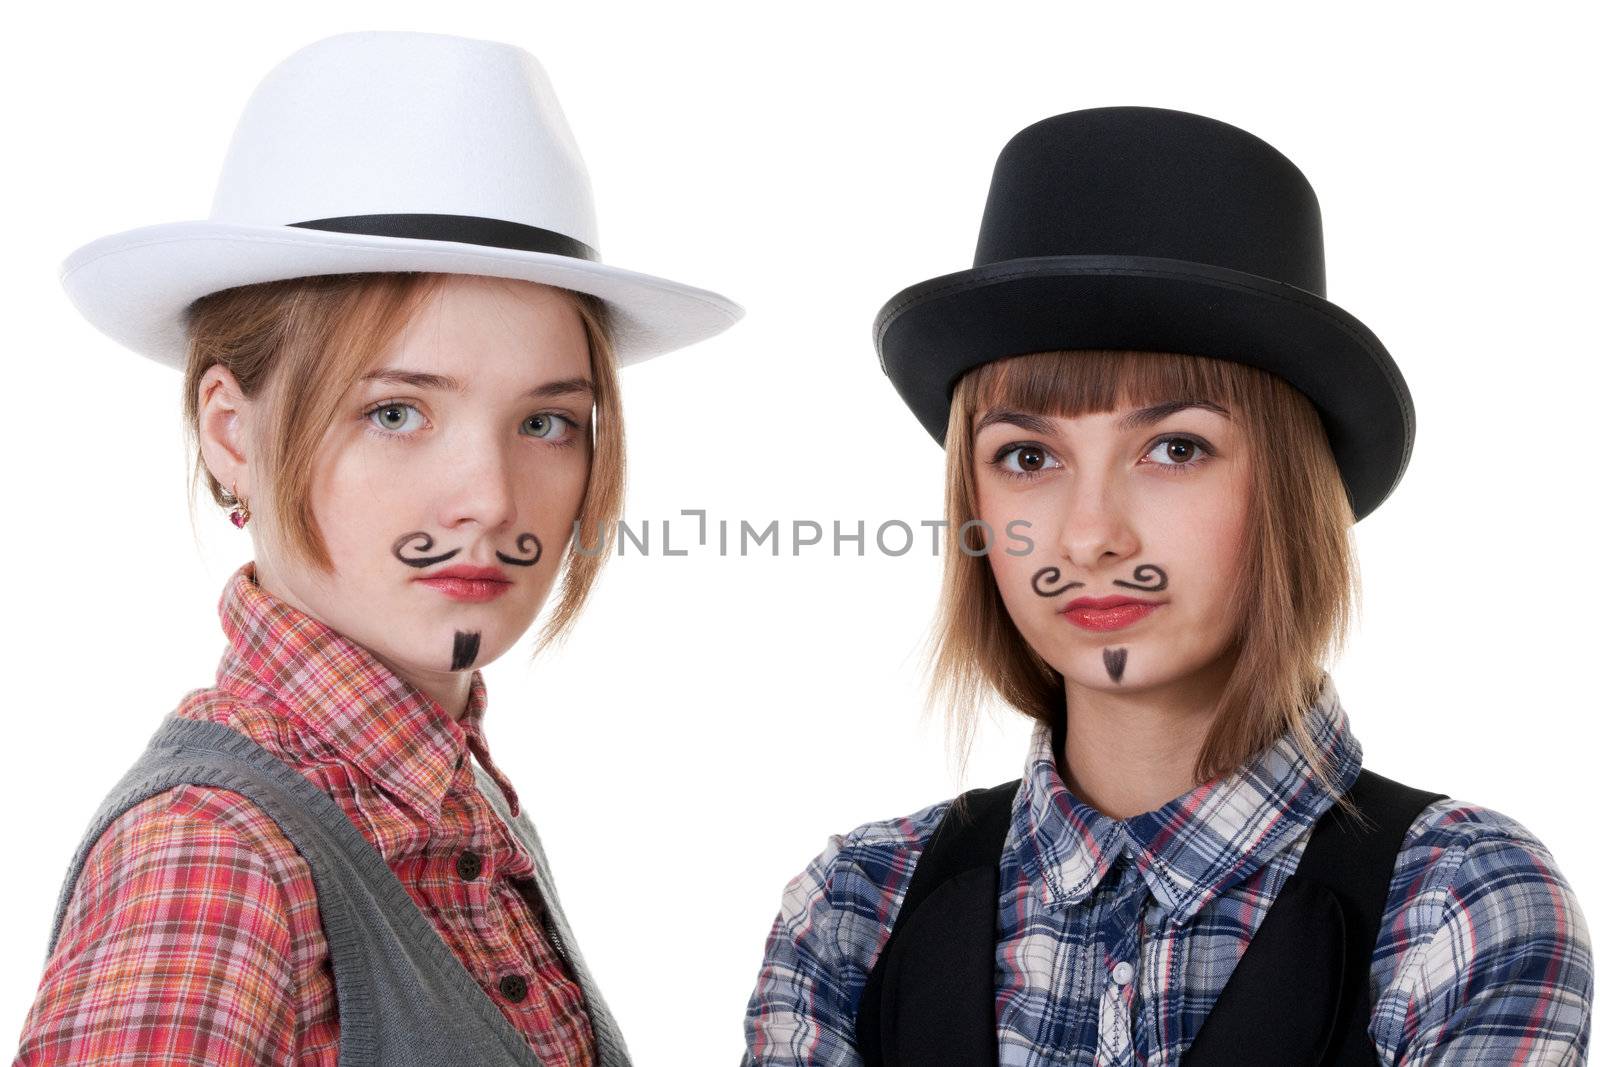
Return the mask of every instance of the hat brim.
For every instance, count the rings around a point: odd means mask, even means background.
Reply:
[[[482,275],[539,282],[592,294],[611,306],[614,345],[620,364],[634,363],[709,338],[729,328],[744,315],[741,306],[715,292],[601,263],[549,253],[490,248],[477,244],[337,232],[287,226],[251,225],[198,220],[156,224],[100,238],[75,250],[60,264],[60,280],[71,301],[96,329],[136,352],[178,369],[185,365],[187,338],[185,314],[190,304],[204,295],[235,286],[306,276],[351,272],[425,271]]]
[[[1115,348],[1195,354],[1247,363],[1281,376],[1317,406],[1358,520],[1376,508],[1394,489],[1408,464],[1414,436],[1414,409],[1400,370],[1376,336],[1356,318],[1320,296],[1291,285],[1212,265],[1153,257],[1079,255],[1008,260],[934,278],[903,290],[882,307],[872,329],[881,367],[926,430],[943,446],[954,384],[968,370],[999,358],[1041,351],[1081,348]]]

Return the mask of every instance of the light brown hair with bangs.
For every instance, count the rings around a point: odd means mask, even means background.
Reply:
[[[430,272],[364,272],[295,278],[226,289],[200,298],[188,311],[189,340],[184,380],[184,438],[194,454],[190,485],[190,521],[194,523],[194,485],[203,478],[215,503],[230,509],[235,500],[208,470],[199,451],[199,382],[209,368],[220,363],[234,375],[247,399],[267,399],[267,425],[259,438],[266,454],[258,458],[274,506],[266,511],[278,519],[274,537],[304,563],[329,574],[334,568],[310,505],[310,483],[324,436],[336,419],[346,396],[449,275]],[[534,645],[534,654],[565,634],[583,604],[611,547],[609,534],[621,513],[625,468],[623,427],[608,309],[597,297],[562,289],[581,317],[588,341],[594,394],[591,467],[577,530],[564,559],[560,598]]]
[[[995,407],[1068,418],[1175,400],[1208,400],[1226,407],[1252,457],[1251,500],[1230,617],[1238,619],[1236,664],[1219,698],[1217,715],[1191,769],[1197,783],[1231,772],[1291,730],[1321,781],[1331,785],[1304,723],[1323,681],[1325,658],[1343,648],[1352,617],[1360,609],[1360,576],[1351,533],[1354,514],[1316,409],[1305,395],[1278,376],[1240,362],[1178,353],[1095,349],[1039,352],[988,362],[965,374],[954,387],[947,431],[946,519],[952,532],[978,517],[972,428],[985,411]],[[983,534],[974,524],[963,536],[968,549],[947,551],[933,643],[930,699],[949,709],[948,725],[964,766],[979,708],[991,693],[1038,721],[1051,722],[1066,706],[1063,677],[1026,643],[1005,608],[983,549]]]

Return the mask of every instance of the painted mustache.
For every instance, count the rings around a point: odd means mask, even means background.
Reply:
[[[1143,563],[1134,568],[1132,581],[1116,579],[1112,581],[1113,585],[1148,592],[1162,591],[1168,587],[1168,577],[1164,569],[1154,563]],[[1079,581],[1067,582],[1053,588],[1046,588],[1047,583],[1053,582],[1060,577],[1060,567],[1047,566],[1034,573],[1031,580],[1032,589],[1040,596],[1051,597],[1086,584]],[[1103,664],[1111,680],[1116,683],[1122,683],[1128,659],[1128,649],[1124,647],[1102,649]]]
[[[434,538],[424,531],[416,531],[402,535],[393,543],[391,551],[398,560],[410,567],[421,568],[448,560],[461,552],[459,547],[437,555],[405,555],[408,550],[425,553],[434,548]],[[531,566],[537,563],[542,556],[542,544],[535,533],[525,532],[516,537],[517,550],[527,552],[530,543],[533,551],[531,558],[520,558],[506,555],[496,550],[495,555],[501,562],[517,566]]]
[[[1134,581],[1113,580],[1111,584],[1147,592],[1163,591],[1168,585],[1167,573],[1155,563],[1145,563],[1137,566],[1133,572]],[[1052,589],[1045,589],[1045,584],[1060,578],[1060,568],[1052,565],[1043,567],[1032,576],[1031,585],[1036,594],[1045,597],[1052,597],[1074,588],[1087,584],[1080,581],[1066,582]]]
[[[434,539],[426,531],[415,531],[400,536],[391,546],[392,555],[409,567],[422,568],[451,559],[461,551],[460,547],[434,555],[426,555],[434,546]],[[449,670],[453,672],[471,668],[478,656],[481,638],[481,631],[454,631]],[[533,566],[542,556],[542,543],[532,531],[520,534],[516,540],[517,550],[526,553],[532,545],[532,554],[529,559],[509,556],[496,550],[495,555],[502,562],[516,566]],[[406,555],[408,551],[424,553],[423,555]]]

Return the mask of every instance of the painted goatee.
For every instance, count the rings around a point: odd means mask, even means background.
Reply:
[[[1124,648],[1105,648],[1103,652],[1103,661],[1111,680],[1120,684],[1126,663],[1128,650]]]
[[[456,631],[454,635],[454,646],[450,670],[455,671],[465,669],[471,666],[477,657],[481,633]]]

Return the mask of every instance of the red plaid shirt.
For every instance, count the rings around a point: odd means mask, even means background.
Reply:
[[[24,1028],[16,1064],[337,1064],[338,1006],[310,868],[273,821],[236,791],[182,784],[135,805],[107,829],[86,860]],[[543,933],[531,858],[477,790],[468,753],[500,784],[514,815],[519,807],[515,791],[491,761],[481,727],[486,697],[481,671],[472,672],[469,705],[459,722],[353,642],[259,587],[252,560],[233,573],[218,605],[228,645],[214,687],[186,693],[177,714],[225,724],[254,740],[328,793],[385,860],[440,936],[546,1064],[589,1067],[596,1058],[582,992]]]

